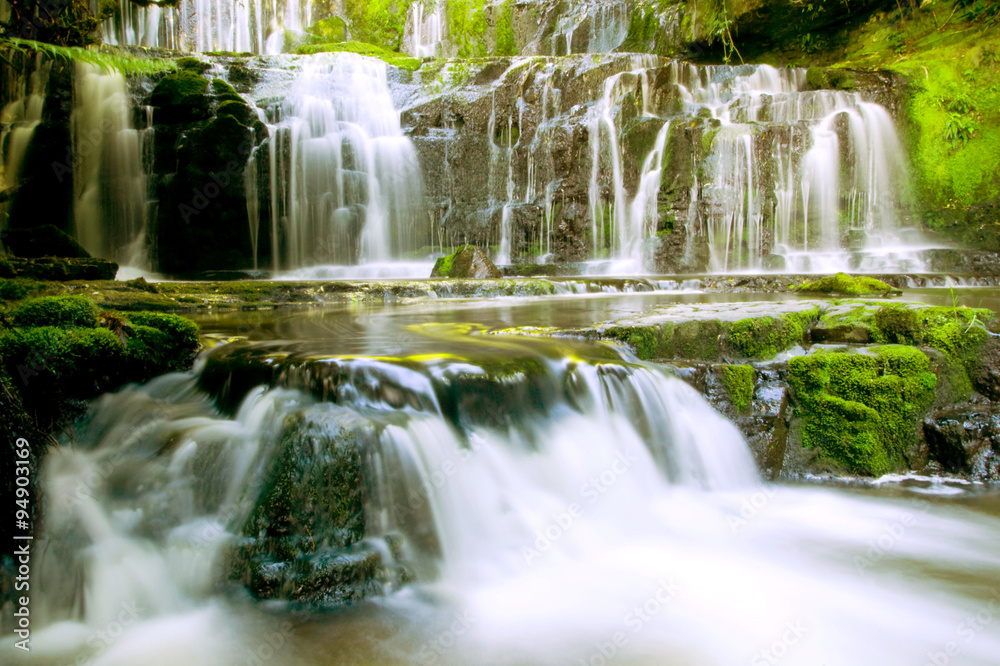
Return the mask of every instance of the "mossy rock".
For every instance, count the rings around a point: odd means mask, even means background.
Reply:
[[[886,305],[875,312],[874,319],[875,324],[882,333],[887,342],[899,344],[913,344],[922,336],[919,327],[918,314],[915,309],[900,305]]]
[[[454,253],[437,259],[431,273],[431,277],[452,278],[490,279],[501,278],[502,274],[485,253],[475,246],[466,245]]]
[[[209,118],[211,114],[208,94],[209,80],[189,69],[165,76],[155,85],[149,102],[157,109],[157,123],[167,124],[195,122]]]
[[[871,277],[861,276],[853,277],[845,273],[838,273],[833,276],[828,276],[815,281],[805,282],[795,288],[795,292],[825,294],[836,296],[895,296],[901,294],[900,290],[884,282]]]
[[[177,68],[182,72],[190,72],[199,76],[203,74],[212,67],[211,63],[206,62],[198,58],[190,56],[187,56],[176,59]]]
[[[809,89],[814,90],[826,89],[843,90],[853,90],[855,85],[853,74],[849,71],[833,68],[809,67],[807,71],[807,82]]]
[[[748,410],[753,400],[756,372],[752,366],[746,364],[742,365],[724,365],[718,368],[720,380],[734,407],[741,412]]]
[[[213,94],[217,95],[232,94],[237,94],[235,88],[223,79],[219,78],[213,78],[210,83]]]
[[[217,112],[217,117],[227,116],[231,116],[245,126],[253,125],[258,119],[257,115],[250,106],[243,102],[231,101],[226,101],[219,105]]]
[[[663,330],[658,326],[652,325],[650,326],[625,326],[611,327],[602,331],[602,337],[620,341],[628,345],[640,360],[656,360],[665,357],[663,342]]]
[[[802,343],[806,329],[818,316],[818,308],[774,317],[770,316],[748,318],[734,322],[729,326],[726,337],[726,347],[732,353],[744,358],[767,360],[773,358],[779,353]]]
[[[393,66],[413,72],[421,67],[421,60],[395,51],[391,51],[376,45],[362,42],[343,42],[339,43],[309,44],[298,46],[294,52],[301,55],[311,55],[321,53],[336,53],[340,52],[351,53],[377,58]]]
[[[58,295],[41,297],[28,300],[15,309],[12,315],[13,325],[19,327],[38,327],[49,326],[94,328],[97,324],[97,309],[93,302],[85,296],[71,295]]]
[[[937,378],[929,369],[929,358],[914,347],[893,345],[874,348],[874,355],[821,351],[808,356],[792,358],[789,363],[789,381],[795,391],[796,413],[804,419],[803,445],[817,450],[823,458],[839,470],[875,476],[903,467],[918,442],[917,426],[921,417],[934,402]]]
[[[332,44],[345,42],[348,38],[348,32],[346,20],[338,16],[333,16],[318,21],[306,29],[309,34],[314,36],[320,43]]]

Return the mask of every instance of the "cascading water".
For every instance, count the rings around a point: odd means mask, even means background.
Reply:
[[[271,203],[271,232],[275,249],[274,270],[286,270],[321,265],[381,264],[428,243],[419,168],[411,141],[403,135],[386,81],[386,65],[380,61],[351,54],[321,54],[304,62],[285,100],[270,111],[275,123],[270,125]]]
[[[46,59],[41,53],[35,57],[34,68],[19,87],[17,98],[6,103],[0,111],[0,175],[0,193],[6,194],[17,186],[26,152],[37,127],[41,122],[52,62]],[[8,196],[3,196],[0,200],[0,228],[6,224],[7,218]]]
[[[437,56],[442,39],[443,8],[444,0],[432,0],[433,9],[428,12],[423,2],[418,0],[410,5],[410,24],[413,30],[412,41],[412,55],[420,58]]]
[[[778,70],[768,66],[697,66],[675,61],[664,62],[654,56],[620,55],[600,59],[578,56],[569,59],[515,60],[493,87],[492,132],[517,116],[520,135],[515,152],[503,155],[514,195],[490,207],[533,206],[550,212],[553,189],[567,189],[579,198],[578,171],[590,169],[586,192],[590,225],[586,238],[593,270],[632,273],[648,270],[649,239],[661,230],[682,227],[689,255],[703,238],[709,270],[823,272],[845,270],[868,272],[920,271],[919,246],[904,225],[907,218],[907,183],[904,154],[888,111],[857,93],[808,89],[805,69]],[[586,121],[589,161],[555,167],[551,152],[554,146],[572,140],[582,117]],[[563,110],[557,102],[567,89],[580,102]],[[690,194],[680,198],[671,183],[689,181]],[[490,158],[495,167],[505,149],[494,142]],[[519,91],[507,96],[502,109],[499,100],[504,86]],[[691,160],[674,160],[677,153],[691,155]],[[492,169],[490,197],[497,188]]]
[[[304,0],[183,0],[176,6],[140,5],[129,0],[120,0],[118,10],[103,25],[105,41],[111,44],[157,47],[202,52],[221,51],[281,54],[284,45],[285,31],[299,33],[311,23],[311,1]]]
[[[849,663],[896,665],[923,663],[956,640],[965,665],[991,665],[1000,647],[1000,632],[990,623],[967,624],[995,602],[975,581],[999,580],[994,548],[1000,525],[995,518],[967,515],[963,523],[928,502],[866,499],[832,491],[761,486],[740,434],[684,383],[599,346],[514,337],[472,336],[435,328],[410,356],[324,357],[329,340],[284,347],[258,344],[219,348],[190,374],[173,374],[102,397],[80,429],[78,441],[54,449],[44,465],[46,531],[34,543],[42,558],[32,573],[47,582],[32,594],[33,651],[24,655],[8,637],[0,645],[3,663],[186,664],[256,663],[262,644],[277,664],[389,663],[506,664],[690,663],[705,666],[762,663],[779,651],[786,664]],[[366,527],[361,545],[331,552],[328,542],[308,540],[308,552],[349,565],[360,551],[376,555],[374,598],[325,617],[302,618],[282,604],[261,613],[235,595],[226,600],[217,587],[267,479],[288,441],[306,442],[302,455],[333,466],[346,442],[359,441]],[[274,562],[268,576],[301,575],[295,573]],[[411,573],[402,579],[390,575],[400,564]]]
[[[878,247],[902,245],[897,237],[899,212],[903,209],[906,183],[903,152],[888,112],[879,105],[864,101],[860,94],[825,90],[807,91],[805,69],[777,70],[765,65],[753,67],[697,67],[672,62],[672,77],[691,115],[706,107],[721,123],[714,138],[701,198],[714,271],[760,270],[768,253],[782,258],[769,267],[798,272],[853,270],[909,271],[921,269],[911,249],[878,258]],[[843,248],[842,237],[854,231],[860,238],[853,250],[870,249],[867,256],[853,256]]]
[[[147,117],[147,130],[133,129],[131,99],[121,74],[102,72],[89,65],[77,64],[74,80],[74,108],[71,119],[74,197],[73,212],[76,236],[81,245],[92,255],[112,259],[123,265],[141,269],[149,267],[146,231],[150,197],[147,173],[152,149],[152,129]]]
[[[552,37],[552,55],[572,55],[574,38],[577,30],[582,26],[588,27],[586,53],[610,53],[620,46],[627,36],[630,18],[630,8],[625,0],[613,0],[609,2],[601,2],[593,0],[573,0],[557,22],[555,33]]]

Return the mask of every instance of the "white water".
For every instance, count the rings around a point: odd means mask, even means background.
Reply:
[[[311,24],[312,1],[308,0],[182,0],[177,7],[160,7],[153,4],[141,7],[127,0],[119,0],[118,11],[103,24],[105,42],[112,44],[158,47],[198,52],[219,51],[263,53],[281,53],[284,39],[284,32],[300,33]]]
[[[74,191],[73,215],[76,238],[91,255],[110,259],[142,270],[149,266],[147,230],[148,209],[150,197],[147,172],[152,148],[152,130],[133,129],[131,99],[121,74],[102,72],[89,65],[77,64],[74,79],[74,106],[71,118],[72,150],[72,172]],[[151,112],[146,108],[148,126]]]
[[[275,271],[327,264],[381,263],[423,244],[420,229],[426,225],[419,168],[412,143],[402,133],[386,81],[386,65],[379,60],[346,54],[322,54],[301,60],[301,69],[282,103],[272,110],[278,121],[270,126],[271,191],[257,196],[270,196],[271,210],[272,265]],[[251,228],[258,206],[250,206]]]
[[[691,114],[704,107],[722,122],[709,161],[710,180],[702,184],[701,200],[712,254],[712,269],[722,271],[761,270],[763,257],[771,251],[786,261],[775,269],[796,272],[823,272],[832,270],[919,271],[923,266],[916,260],[918,247],[910,247],[904,258],[879,252],[884,247],[906,248],[899,235],[899,213],[905,208],[906,180],[904,153],[889,114],[883,107],[863,100],[860,94],[837,91],[807,91],[803,69],[778,70],[768,66],[698,68],[680,63],[671,63],[673,79]],[[862,257],[853,257],[842,245],[842,236],[849,230],[860,233]]]
[[[509,338],[492,343],[521,355],[540,348],[549,374],[537,403],[498,404],[463,402],[460,430],[442,418],[430,381],[457,384],[482,372],[476,365],[442,353],[425,356],[418,366],[361,358],[332,361],[349,371],[334,392],[336,408],[290,389],[253,390],[233,418],[220,417],[189,376],[173,375],[101,399],[77,446],[57,448],[44,464],[48,535],[36,543],[45,555],[32,574],[44,582],[33,597],[32,653],[20,653],[8,637],[0,646],[3,663],[183,664],[244,664],[266,639],[268,660],[281,664],[389,663],[510,664],[688,664],[700,666],[775,663],[809,665],[836,663],[908,666],[929,663],[953,641],[962,657],[948,663],[987,666],[1000,650],[1000,567],[995,552],[1000,520],[959,507],[761,485],[741,436],[689,387],[652,369],[570,359],[575,354]],[[214,566],[249,509],[258,473],[288,415],[301,413],[369,420],[380,434],[367,464],[379,470],[369,510],[369,536],[419,527],[392,519],[392,499],[414,491],[427,498],[441,555],[411,549],[420,580],[380,599],[308,623],[281,605],[264,615],[237,598],[225,601],[214,592]],[[397,411],[378,395],[386,382],[412,397]],[[305,367],[286,376],[288,381],[320,381]],[[445,336],[442,350],[462,343]],[[515,373],[506,383],[525,381]]]

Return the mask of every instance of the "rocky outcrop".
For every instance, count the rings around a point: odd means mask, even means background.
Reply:
[[[433,267],[430,278],[453,278],[480,279],[499,278],[503,276],[500,271],[483,251],[476,247],[467,245],[455,253],[438,259]]]
[[[267,127],[257,119],[256,112],[231,85],[220,79],[208,80],[201,75],[205,63],[193,58],[181,59],[181,70],[158,79],[148,100],[154,110],[155,138],[153,177],[158,204],[154,234],[156,254],[154,264],[158,270],[174,275],[207,270],[246,269],[254,266],[255,261],[248,223],[247,193],[244,180],[249,158],[267,137]],[[254,164],[259,179],[268,183],[267,160]],[[270,251],[269,234],[262,234],[258,253],[266,256]],[[262,197],[263,206],[267,207],[270,198]]]

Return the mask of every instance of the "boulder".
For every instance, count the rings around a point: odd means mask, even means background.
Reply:
[[[50,224],[25,228],[16,228],[5,230],[2,235],[3,244],[7,251],[18,257],[29,258],[52,257],[89,258],[89,253],[74,239],[70,235]]]
[[[499,278],[503,276],[500,271],[484,252],[475,246],[466,245],[456,252],[450,255],[438,259],[431,273],[431,277],[479,279]]]

